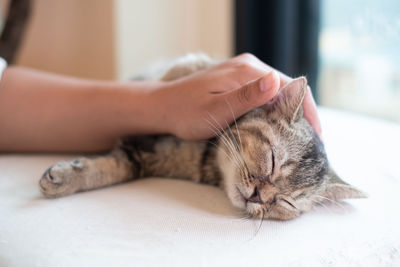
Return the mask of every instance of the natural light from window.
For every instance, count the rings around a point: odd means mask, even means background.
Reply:
[[[321,9],[320,60],[319,81],[320,103],[326,106],[341,108],[400,122],[400,0],[357,0],[353,1],[341,0],[324,0]]]

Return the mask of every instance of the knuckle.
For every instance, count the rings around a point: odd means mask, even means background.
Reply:
[[[254,66],[248,62],[241,62],[239,61],[238,63],[234,65],[235,71],[243,73],[248,73],[253,71],[254,70]]]
[[[243,53],[238,56],[238,58],[245,60],[253,60],[257,58],[252,54],[247,52],[245,53]]]
[[[239,62],[236,66],[237,70],[240,72],[248,72],[252,70],[253,68],[253,67],[250,63],[246,62]]]
[[[242,71],[251,71],[255,69],[258,64],[259,60],[257,57],[249,53],[244,53],[234,58],[233,61],[234,62],[237,69],[237,70]]]
[[[251,89],[249,84],[246,84],[245,86],[240,89],[238,93],[238,97],[239,103],[246,104],[250,103],[251,101]]]

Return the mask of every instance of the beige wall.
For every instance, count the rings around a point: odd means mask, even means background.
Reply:
[[[26,37],[17,60],[17,64],[60,73],[83,77],[106,79],[112,78],[127,79],[153,62],[177,56],[189,52],[203,51],[215,57],[222,58],[230,57],[232,50],[232,0],[90,0],[33,0],[34,8],[31,22],[27,31]]]
[[[33,0],[33,13],[31,18],[31,22],[27,30],[26,37],[22,46],[16,64],[60,73],[83,77],[102,79],[115,78],[115,67],[113,29],[113,2],[108,0]]]
[[[222,58],[230,57],[232,50],[232,0],[145,0],[116,0],[115,12],[116,22],[117,67],[118,78],[123,79],[128,78],[135,72],[156,61],[173,57],[189,52],[203,51],[215,57]]]

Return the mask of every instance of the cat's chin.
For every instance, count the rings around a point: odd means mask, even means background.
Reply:
[[[298,217],[301,213],[301,211],[292,207],[287,205],[283,202],[273,206],[265,207],[266,204],[255,203],[247,201],[245,197],[237,187],[232,187],[228,192],[228,196],[232,204],[237,208],[244,211],[248,214],[253,218],[260,219],[285,220],[289,220]]]
[[[246,212],[254,218],[259,219],[285,220],[293,219],[301,215],[301,211],[295,208],[289,206],[285,206],[285,203],[279,203],[275,205],[267,207],[266,204],[263,204],[247,202],[245,205]]]
[[[281,210],[278,208],[272,208],[270,211],[263,213],[260,207],[259,211],[252,211],[246,210],[248,214],[250,214],[252,218],[259,219],[278,220],[284,221],[285,220],[289,220],[297,218],[302,213],[298,211]]]
[[[283,220],[289,220],[294,219],[300,216],[301,212],[299,211],[295,211],[282,209],[282,210],[278,208],[278,209],[271,210],[271,212],[269,212],[268,217],[264,218],[264,219]]]

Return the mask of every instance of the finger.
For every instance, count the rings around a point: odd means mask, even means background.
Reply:
[[[240,55],[233,58],[233,60],[242,62],[246,62],[266,73],[268,73],[272,71],[276,71],[278,73],[280,80],[280,85],[281,87],[292,80],[294,80],[292,78],[279,71],[265,63],[253,55],[248,53],[245,53]]]
[[[277,70],[272,67],[261,61],[258,62],[260,68],[264,70],[269,72],[273,70],[277,72],[279,76],[280,80],[280,84],[281,88],[283,86],[292,80],[293,80],[292,78],[283,73],[278,70]]]
[[[311,90],[309,86],[307,86],[307,90],[303,103],[304,116],[316,132],[322,141],[322,130],[319,118],[317,113],[317,109],[316,104],[312,95]]]
[[[304,116],[306,119],[314,129],[319,136],[322,141],[322,130],[319,118],[317,112],[316,104],[312,95],[311,90],[309,86],[307,86],[307,90],[305,98],[303,104]],[[292,78],[277,70],[260,60],[256,57],[252,55],[248,54],[243,54],[236,57],[236,60],[243,61],[251,62],[252,65],[266,72],[270,72],[274,71],[278,74],[280,82],[280,86],[282,87],[289,82],[293,80]]]
[[[223,98],[229,102],[232,106],[236,114],[240,116],[249,111],[266,103],[275,96],[278,90],[280,85],[279,76],[275,71],[271,71],[271,72],[253,81],[251,81],[239,89],[217,96]]]
[[[311,90],[309,86],[307,86],[307,90],[303,103],[304,116],[316,132],[317,133],[321,140],[323,140],[322,135],[322,129],[318,115],[317,110],[316,104],[311,92]],[[293,79],[283,73],[280,72],[276,70],[278,74],[280,79],[280,85],[281,87],[293,80]],[[260,65],[265,71],[275,70],[270,66],[261,61],[258,61]]]

